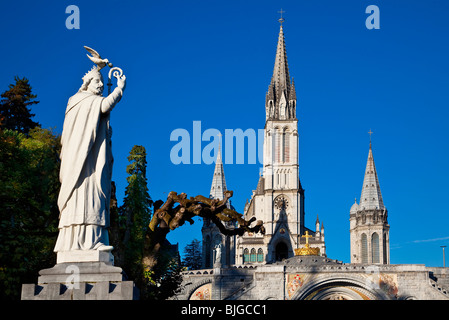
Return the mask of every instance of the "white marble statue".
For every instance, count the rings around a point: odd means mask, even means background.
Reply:
[[[60,177],[61,187],[58,200],[58,206],[60,211],[59,232],[54,252],[68,252],[76,250],[90,250],[109,251],[113,249],[109,244],[107,227],[109,226],[109,212],[113,158],[111,151],[111,129],[109,124],[110,112],[122,97],[126,82],[126,76],[117,76],[117,87],[106,97],[102,96],[104,84],[100,69],[106,65],[113,66],[108,62],[95,65],[82,79],[83,83],[79,91],[68,100],[61,139],[62,143]],[[88,48],[91,53],[99,55],[92,49]]]
[[[221,244],[217,244],[219,245],[216,245],[215,250],[216,254],[215,255],[215,259],[214,264],[221,264]]]

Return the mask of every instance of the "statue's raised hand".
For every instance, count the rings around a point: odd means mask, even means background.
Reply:
[[[122,76],[117,78],[117,87],[123,90],[125,89],[126,85],[126,77],[127,76],[123,75]]]

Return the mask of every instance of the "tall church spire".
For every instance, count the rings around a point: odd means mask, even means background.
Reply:
[[[278,39],[275,62],[270,86],[273,85],[275,89],[277,98],[279,99],[282,92],[284,92],[287,98],[290,90],[290,79],[287,58],[285,40],[283,30],[283,26],[281,25]]]
[[[294,119],[296,114],[296,93],[294,88],[294,84],[290,81],[289,68],[288,66],[286,48],[284,34],[282,23],[285,21],[282,17],[280,20],[281,24],[278,38],[275,61],[271,80],[266,97],[266,119],[278,119],[283,120],[290,119]]]
[[[371,140],[370,145],[364,179],[360,201],[359,207],[362,209],[364,208],[368,210],[375,209],[385,209],[381,193],[380,186],[374,161]]]
[[[221,145],[220,143],[217,155],[215,167],[212,184],[210,192],[210,197],[214,199],[223,199],[224,195],[224,193],[227,189],[226,188],[226,183],[225,179],[222,159],[221,150]]]

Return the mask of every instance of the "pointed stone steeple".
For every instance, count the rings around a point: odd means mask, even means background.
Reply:
[[[224,195],[224,193],[227,189],[226,188],[226,183],[225,179],[222,159],[221,150],[221,145],[220,143],[217,155],[216,161],[212,184],[210,192],[210,198],[217,199],[223,199]]]
[[[277,46],[275,61],[271,83],[274,87],[276,92],[276,98],[280,99],[282,93],[285,93],[287,99],[290,88],[290,79],[287,58],[286,50],[285,41],[283,30],[283,26],[281,24]]]
[[[283,28],[281,23],[277,46],[274,67],[270,85],[269,85],[266,97],[266,119],[278,119],[283,120],[290,119],[294,119],[296,114],[296,93],[290,79]]]
[[[204,218],[203,221],[202,233],[203,241],[202,268],[213,268],[214,262],[226,266],[234,264],[236,255],[235,249],[236,235],[230,236],[224,236],[220,231],[216,224],[212,223],[211,218]],[[224,173],[221,149],[221,144],[220,142],[215,162],[215,167],[210,194],[210,198],[222,200],[227,189]],[[221,246],[221,260],[217,260],[216,251],[217,244]],[[225,222],[227,228],[232,230],[236,226],[234,221]],[[226,205],[228,209],[234,209],[229,199],[227,200]]]
[[[350,212],[350,235],[351,263],[382,264],[390,264],[389,231],[390,227],[388,223],[388,211],[384,205],[376,169],[374,162],[371,140],[370,138],[370,145],[361,196],[360,203],[355,202],[351,207]],[[371,129],[369,134],[372,134]]]
[[[368,210],[377,209],[381,210],[385,209],[381,193],[379,181],[377,174],[373,156],[371,141],[370,140],[370,144],[368,157],[363,185],[360,201],[359,208]]]

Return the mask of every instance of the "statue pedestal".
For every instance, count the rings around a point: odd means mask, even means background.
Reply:
[[[138,299],[138,290],[134,285],[133,281],[124,281],[124,279],[121,268],[113,266],[113,258],[112,253],[95,250],[89,250],[85,251],[79,250],[80,251],[62,252],[58,252],[57,259],[57,263],[54,267],[39,271],[38,284],[22,284],[22,300],[133,300]]]
[[[110,251],[88,250],[76,250],[72,251],[65,251],[57,253],[57,264],[61,263],[82,262],[103,262],[113,265],[114,261],[114,258]]]

